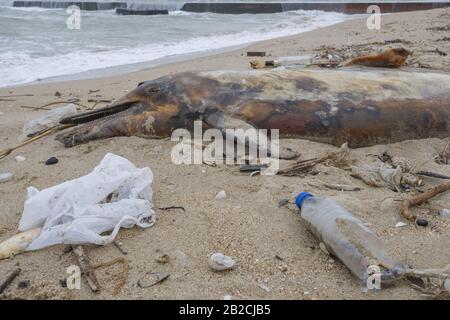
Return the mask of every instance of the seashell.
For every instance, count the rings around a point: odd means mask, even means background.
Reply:
[[[222,271],[230,269],[235,265],[235,261],[230,257],[223,255],[222,253],[216,252],[211,255],[209,259],[209,264],[210,268],[216,271]]]
[[[7,173],[1,173],[0,176],[0,183],[9,181],[13,178],[13,174],[9,172],[5,172]]]
[[[33,228],[15,235],[1,243],[0,244],[0,260],[12,257],[20,253],[24,252],[29,245],[41,232],[41,228]]]

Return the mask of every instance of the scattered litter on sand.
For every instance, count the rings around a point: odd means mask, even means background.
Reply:
[[[130,228],[136,225],[146,229],[155,223],[155,216],[152,206],[152,192],[151,187],[153,176],[149,168],[138,169],[127,159],[108,153],[94,170],[90,174],[41,191],[33,187],[28,187],[28,193],[19,227],[21,233],[0,244],[2,259],[24,251],[35,250],[58,244],[91,244],[104,245],[113,242],[118,232],[121,227]],[[107,231],[111,231],[110,235],[101,235]]]

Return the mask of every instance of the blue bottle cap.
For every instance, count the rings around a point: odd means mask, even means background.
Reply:
[[[295,200],[295,202],[298,208],[301,209],[302,204],[305,199],[314,196],[311,193],[307,192],[302,192],[298,194]]]

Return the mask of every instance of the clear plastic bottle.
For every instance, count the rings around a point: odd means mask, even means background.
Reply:
[[[380,276],[381,284],[387,285],[396,280],[398,276],[402,273],[403,267],[397,263],[390,257],[385,248],[384,242],[361,221],[355,217],[331,198],[320,196],[314,196],[307,192],[302,192],[296,198],[296,205],[301,209],[301,216],[307,224],[309,229],[320,241],[324,243],[328,251],[335,256],[348,267],[355,276],[365,283],[369,275],[368,272],[370,266],[375,264],[380,267]]]

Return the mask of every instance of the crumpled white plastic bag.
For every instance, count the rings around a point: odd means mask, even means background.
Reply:
[[[62,118],[74,115],[78,113],[77,108],[75,104],[69,104],[62,107],[56,108],[39,115],[35,117],[25,124],[22,130],[22,134],[20,135],[19,140],[23,141],[29,138],[28,136],[55,126],[59,124],[59,122]]]
[[[31,228],[42,227],[40,235],[25,250],[35,250],[57,244],[79,244],[90,243],[100,245],[104,245],[112,242],[121,227],[130,228],[136,225],[146,229],[155,223],[155,214],[152,208],[152,191],[151,186],[153,179],[152,171],[147,167],[139,169],[127,159],[113,154],[108,153],[94,170],[87,175],[40,191],[33,187],[28,187],[28,193],[19,227],[20,232]],[[103,236],[100,234],[112,230],[111,234]]]

